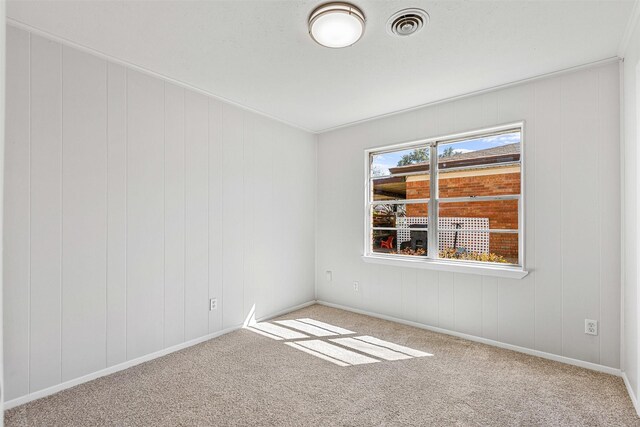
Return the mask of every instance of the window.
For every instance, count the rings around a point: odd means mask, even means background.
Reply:
[[[520,123],[447,137],[428,139],[366,151],[367,176],[366,197],[365,258],[420,262],[425,265],[450,266],[441,269],[460,271],[471,271],[480,268],[495,271],[523,271],[522,140],[524,126]]]

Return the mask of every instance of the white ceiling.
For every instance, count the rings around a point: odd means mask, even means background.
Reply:
[[[491,1],[354,0],[365,12],[367,24],[364,36],[354,47],[336,50],[319,47],[307,34],[306,20],[309,13],[322,0],[258,1],[99,1],[22,0],[8,2],[7,13],[11,19],[187,84],[312,131],[320,131],[352,122],[615,56],[633,6],[633,1]],[[406,7],[421,7],[430,14],[431,21],[423,31],[409,38],[391,37],[385,30],[386,21],[394,12]]]

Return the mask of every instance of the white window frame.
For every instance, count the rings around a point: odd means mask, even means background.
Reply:
[[[366,262],[407,267],[411,267],[521,279],[529,273],[525,268],[525,208],[525,163],[524,159],[525,125],[523,121],[476,130],[416,140],[368,149],[364,151],[365,162],[364,233],[364,252],[362,258]],[[506,200],[518,200],[518,265],[471,261],[455,260],[438,257],[438,227],[431,224],[437,224],[438,202],[443,201],[450,202],[459,201]],[[439,144],[446,144],[468,139],[484,137],[509,131],[520,131],[520,195],[508,196],[481,196],[438,199],[438,157],[437,152]],[[373,201],[371,185],[371,155],[426,146],[430,149],[430,198],[417,199]],[[373,232],[371,212],[373,206],[377,204],[410,204],[413,203],[427,203],[429,212],[428,241],[427,256],[416,256],[380,253],[373,252]],[[384,229],[376,226],[376,230]]]

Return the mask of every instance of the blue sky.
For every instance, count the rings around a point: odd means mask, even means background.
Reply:
[[[451,144],[445,144],[439,145],[438,150],[439,154],[449,147],[453,147],[454,152],[467,152],[485,149],[520,142],[520,132],[498,135],[484,138],[472,139],[458,142]],[[413,149],[389,153],[379,155],[375,155],[373,161],[372,166],[377,168],[385,175],[389,174],[389,168],[395,167],[402,156],[413,151]]]

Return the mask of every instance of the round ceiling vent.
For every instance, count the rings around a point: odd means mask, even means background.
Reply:
[[[387,30],[389,34],[401,36],[408,36],[414,34],[419,31],[428,23],[429,16],[423,9],[411,8],[409,9],[404,9],[391,16],[387,23]]]

